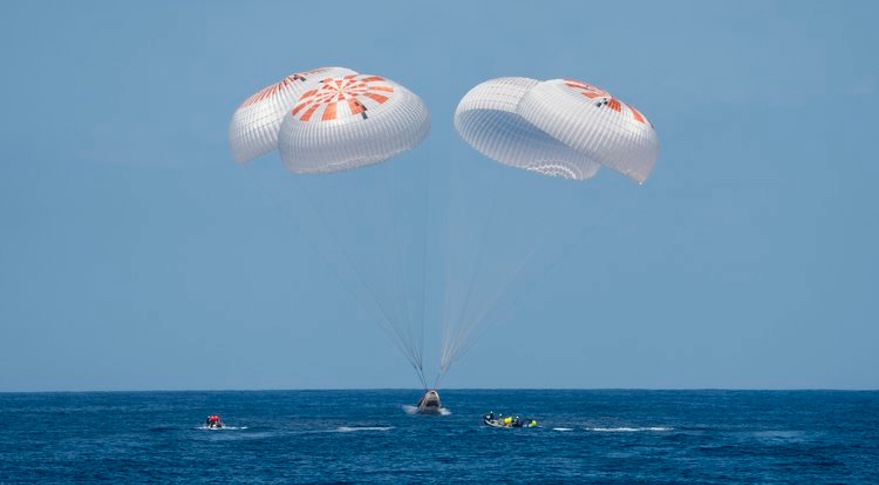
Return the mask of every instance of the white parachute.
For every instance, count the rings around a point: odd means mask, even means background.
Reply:
[[[596,175],[600,165],[542,131],[518,114],[517,109],[522,99],[539,81],[527,78],[499,78],[484,82],[475,87],[460,101],[455,114],[455,126],[461,136],[478,151],[488,157],[505,164],[548,174],[556,173],[573,179],[584,180]]]
[[[499,78],[483,82],[469,91],[458,104],[454,121],[458,133],[475,149],[489,158],[505,164],[546,174],[578,180],[590,179],[602,164],[642,184],[649,177],[658,156],[658,138],[652,124],[637,109],[613,97],[602,89],[573,79],[556,79],[543,82],[526,78]]]
[[[396,210],[388,195],[382,192],[394,170],[358,174],[354,177],[330,177],[326,174],[352,170],[384,162],[418,146],[427,137],[431,122],[427,108],[419,97],[400,84],[381,76],[365,74],[343,67],[326,67],[291,75],[247,98],[233,114],[229,129],[230,147],[235,160],[244,163],[277,149],[287,169],[295,174],[316,174],[324,176],[291,177],[306,197],[325,197],[319,201],[309,200],[313,215],[300,205],[287,207],[299,212],[293,216],[300,225],[317,218],[319,223],[309,227],[315,248],[386,332],[416,370],[424,383],[422,355],[423,339],[405,302],[404,278],[396,276],[402,263],[390,260],[399,255],[390,233],[364,239],[360,226],[387,227],[379,219]],[[339,191],[346,192],[347,207],[337,207]],[[345,223],[352,219],[357,219],[358,228]],[[382,268],[365,269],[371,263]],[[356,207],[349,202],[357,197]]]
[[[303,93],[280,127],[279,151],[286,165],[293,173],[325,173],[351,169],[381,162],[420,144],[428,134],[430,127],[429,113],[420,98],[401,85],[383,77],[371,75],[352,74],[321,80],[318,85]]]
[[[234,113],[229,128],[230,148],[236,160],[245,163],[277,149],[288,168],[295,173],[326,173],[356,168],[385,161],[404,151],[412,149],[422,142],[430,130],[430,117],[425,105],[419,97],[398,83],[380,76],[360,74],[345,67],[324,67],[287,76],[279,82],[268,86],[247,98]]]
[[[240,163],[245,163],[277,149],[279,130],[282,121],[297,102],[302,93],[319,84],[322,79],[353,74],[352,70],[341,67],[324,67],[289,75],[280,81],[265,87],[244,100],[233,114],[229,129],[230,148],[235,159]]]

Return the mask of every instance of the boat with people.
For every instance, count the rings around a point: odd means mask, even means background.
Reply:
[[[502,414],[495,414],[492,410],[488,413],[483,415],[483,424],[491,427],[506,428],[520,428],[537,427],[538,423],[536,419],[530,418],[524,418],[517,416],[505,416]]]
[[[204,427],[211,429],[219,429],[225,427],[225,425],[221,419],[219,415],[210,415],[206,418]]]

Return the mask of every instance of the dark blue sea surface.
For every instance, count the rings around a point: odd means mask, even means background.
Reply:
[[[440,390],[450,414],[443,416],[414,415],[405,411],[422,393],[415,390],[357,390],[345,391],[144,392],[74,393],[0,393],[0,483],[470,483],[879,483],[879,392],[797,391]],[[481,425],[481,415],[489,411],[537,418],[539,428],[499,429]],[[202,429],[206,415],[220,414],[228,427],[220,430]]]

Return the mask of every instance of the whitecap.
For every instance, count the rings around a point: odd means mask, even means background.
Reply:
[[[393,429],[393,426],[340,426],[334,431],[341,432],[346,432],[369,431],[387,431]]]
[[[603,427],[596,427],[591,429],[591,431],[598,432],[643,432],[645,431],[658,432],[670,431],[674,428],[664,427],[615,427],[611,428]]]

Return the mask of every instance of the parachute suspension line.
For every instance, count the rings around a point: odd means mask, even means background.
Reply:
[[[441,289],[443,293],[443,301],[440,318],[441,324],[441,355],[438,381],[443,372],[442,362],[444,362],[447,343],[451,329],[452,290],[453,286],[452,280],[453,256],[452,249],[452,223],[454,219],[455,202],[461,199],[455,195],[459,189],[455,181],[454,168],[448,185],[449,189],[449,205],[442,214],[442,232],[443,242],[441,247],[444,251],[445,261],[442,267],[444,283]]]
[[[433,388],[439,388],[441,385],[442,379],[445,375],[445,372],[441,370],[438,370],[435,378]]]
[[[445,254],[442,319],[441,355],[439,371],[437,381],[441,379],[447,368],[447,364],[449,349],[456,327],[456,309],[459,305],[456,291],[463,286],[454,282],[458,269],[454,263],[457,261],[456,254],[460,257],[460,252],[455,252],[459,242],[455,237],[464,234],[465,223],[463,214],[465,210],[463,206],[459,208],[457,203],[464,199],[460,195],[464,192],[462,179],[456,175],[462,172],[453,167],[450,177],[450,186],[449,198],[451,202],[444,214],[444,240],[443,247]],[[452,156],[453,163],[461,163],[456,155]]]
[[[294,175],[292,184],[303,196],[312,211],[317,217],[324,229],[331,237],[331,241],[337,246],[339,254],[345,259],[345,263],[353,272],[361,286],[366,289],[368,295],[381,313],[376,319],[383,331],[387,333],[394,344],[407,359],[414,368],[419,369],[419,363],[417,358],[405,344],[404,336],[401,334],[399,322],[392,317],[386,306],[376,294],[374,290],[366,281],[357,265],[352,261],[350,255],[338,241],[339,237],[329,226],[315,205],[314,200],[305,187],[296,182],[297,176]],[[346,281],[339,268],[332,264],[332,260],[316,241],[308,239],[309,242],[342,283]],[[362,301],[359,292],[349,284],[345,284],[347,290],[352,294],[368,312],[369,305]],[[306,229],[302,234],[309,234]]]
[[[475,263],[470,266],[468,280],[464,288],[463,302],[456,312],[451,307],[448,313],[456,313],[451,322],[447,320],[444,324],[443,346],[440,367],[440,374],[445,373],[457,353],[455,349],[460,346],[462,341],[470,332],[467,328],[470,323],[470,309],[475,287],[475,279],[482,269],[486,247],[489,229],[493,224],[497,210],[498,188],[497,184],[492,184],[489,200],[489,210],[483,223],[477,225],[476,235],[478,239]],[[446,291],[453,285],[447,278]]]
[[[491,296],[476,303],[468,297],[467,303],[460,320],[457,334],[448,363],[449,365],[456,360],[473,345],[480,334],[474,338],[473,334],[491,312],[537,251],[535,246],[506,275],[498,274],[498,279],[492,282],[494,290]],[[480,247],[476,267],[478,272],[485,262],[483,247]],[[490,230],[496,220],[492,217],[485,229]],[[495,197],[492,207],[491,216],[496,216],[495,206],[497,201]]]
[[[431,226],[430,211],[431,171],[432,166],[431,147],[431,142],[429,139],[425,142],[426,156],[425,179],[423,184],[424,190],[424,204],[423,208],[424,220],[424,228],[422,231],[422,256],[421,260],[422,282],[422,294],[420,322],[420,332],[422,336],[421,343],[421,350],[422,356],[424,351],[424,338],[428,309],[428,293],[429,289],[428,264],[428,232]],[[427,383],[425,382],[422,374],[422,383],[427,389]]]
[[[488,330],[489,326],[478,326],[484,319],[493,314],[510,286],[515,282],[537,253],[540,248],[534,248],[504,280],[487,304],[475,319],[474,328],[479,328],[479,332],[472,338],[463,338],[462,342],[450,363],[456,361],[468,352],[484,333]],[[562,250],[551,259],[547,264],[541,265],[542,270],[518,293],[522,300],[557,266],[572,249],[578,246],[587,233],[591,232],[589,228],[585,228],[568,244],[563,246]],[[508,319],[514,306],[510,304],[504,313],[498,314],[494,320],[497,324]]]
[[[464,296],[464,300],[453,322],[453,329],[449,341],[444,341],[443,355],[441,362],[441,370],[444,372],[448,367],[455,353],[455,349],[459,346],[464,334],[467,334],[466,327],[468,323],[469,310],[471,303],[471,298],[474,292],[475,281],[476,277],[480,270],[486,243],[486,227],[490,224],[484,224],[478,234],[479,235],[476,260],[470,269],[468,280],[464,288],[466,292]],[[492,197],[490,201],[490,208],[489,215],[493,214],[495,209],[496,198]]]
[[[425,223],[421,232],[422,250],[420,269],[422,276],[419,280],[420,286],[407,285],[406,268],[409,263],[418,264],[415,259],[409,259],[402,242],[409,240],[403,236],[413,237],[413,243],[418,234],[412,233],[404,234],[403,230],[407,225],[400,215],[399,202],[392,197],[404,194],[403,188],[412,187],[424,187],[423,212],[425,219],[429,217],[430,139],[424,142],[427,153],[426,162],[426,180],[420,185],[407,183],[412,176],[407,178],[404,173],[405,168],[416,170],[418,159],[411,161],[394,161],[399,169],[392,171],[393,187],[398,188],[397,192],[386,187],[382,190],[387,207],[386,213],[391,214],[392,233],[396,236],[393,241],[395,258],[390,262],[395,270],[392,275],[396,277],[397,295],[402,295],[403,301],[404,324],[400,331],[406,337],[400,337],[414,358],[413,366],[423,386],[427,389],[427,381],[425,377],[423,364],[425,327],[427,300],[427,245],[429,224]],[[413,310],[413,305],[420,301],[421,308]]]
[[[463,226],[456,202],[463,200],[458,194],[463,192],[462,183],[456,175],[460,172],[453,167],[450,175],[449,192],[449,198],[451,202],[444,213],[443,230],[443,248],[445,252],[443,295],[443,302],[441,320],[442,324],[441,351],[439,374],[437,380],[441,379],[442,375],[445,371],[448,349],[455,325],[454,315],[455,297],[453,290],[461,285],[455,285],[454,278],[455,274],[455,260],[453,248],[457,246],[455,236],[459,231],[463,232]],[[462,227],[455,227],[456,221]],[[456,156],[451,159],[456,162]]]
[[[424,368],[418,367],[417,367],[413,365],[414,370],[415,369],[417,377],[419,378],[419,382],[420,382],[423,388],[427,389],[427,381],[424,374],[423,369]]]
[[[395,194],[395,188],[400,189],[400,170],[391,170],[392,174],[391,178],[394,182],[391,188],[380,189],[384,196],[383,201],[386,205],[386,213],[390,215],[394,251],[389,262],[393,267],[392,277],[396,280],[392,283],[396,289],[395,294],[402,298],[403,324],[399,331],[404,335],[403,340],[414,358],[416,371],[423,381],[423,332],[413,336],[413,318],[409,295],[408,287],[405,283],[404,263],[406,258],[401,242],[403,239],[399,211],[396,210],[394,196],[399,194]],[[392,168],[394,163],[400,164],[400,160],[396,160],[389,163],[390,167],[371,167],[376,169]]]
[[[533,250],[520,261],[511,272],[496,285],[496,290],[483,306],[468,320],[468,324],[462,327],[459,340],[456,342],[449,360],[449,365],[463,356],[488,329],[488,326],[481,326],[482,322],[490,315],[510,286],[522,272],[537,251]]]
[[[338,251],[346,260],[348,267],[353,269],[360,283],[367,291],[370,297],[380,311],[380,315],[373,315],[383,332],[387,334],[392,342],[406,358],[415,370],[422,385],[426,387],[426,381],[420,359],[413,355],[407,346],[402,342],[403,338],[397,330],[401,326],[396,324],[388,311],[370,287],[364,280],[357,267],[350,259],[349,255],[338,242],[338,238],[320,214],[307,190],[295,181],[295,175],[292,184],[309,206],[312,213],[316,215],[323,228],[331,237],[331,242],[337,245]],[[332,263],[332,257],[318,243],[301,221],[297,220],[288,210],[282,210],[282,206],[289,209],[290,205],[270,198],[268,194],[276,192],[266,188],[266,184],[250,170],[244,170],[251,181],[251,185],[259,192],[266,205],[279,212],[289,225],[298,231],[332,271],[335,276],[363,307],[369,311],[369,305],[362,300],[362,295],[348,283],[338,267]]]

